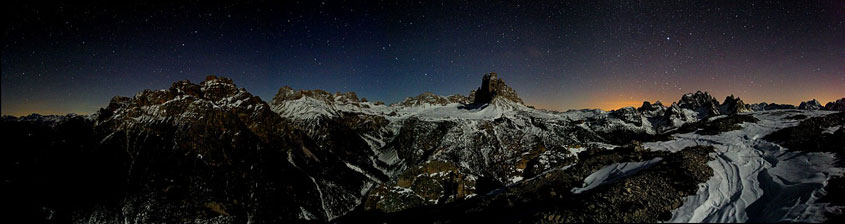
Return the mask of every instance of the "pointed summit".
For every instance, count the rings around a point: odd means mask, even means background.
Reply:
[[[493,72],[485,74],[482,80],[482,86],[469,95],[472,100],[472,104],[477,105],[489,104],[496,98],[506,99],[519,104],[524,104],[522,100],[512,88],[505,84],[504,80],[498,78],[496,73]]]
[[[719,108],[721,114],[734,114],[752,111],[748,107],[739,97],[735,97],[734,95],[731,95],[727,97]]]

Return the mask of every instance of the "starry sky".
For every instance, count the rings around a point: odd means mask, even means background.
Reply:
[[[391,103],[428,91],[441,95],[466,94],[479,86],[483,73],[495,72],[517,91],[527,104],[554,110],[592,108],[609,109],[640,105],[643,100],[676,102],[683,93],[706,90],[720,100],[733,93],[748,103],[763,101],[794,104],[816,98],[823,104],[845,96],[845,1],[611,1],[593,0],[589,1],[428,1],[418,2],[310,1],[273,3],[255,2],[222,4],[199,2],[118,4],[109,2],[85,3],[46,3],[34,1],[3,2],[2,81],[2,115],[92,113],[108,104],[113,95],[131,96],[144,89],[164,89],[177,80],[201,81],[208,75],[232,77],[236,84],[267,101],[285,84],[297,89],[322,89],[331,92],[355,91],[359,97]]]

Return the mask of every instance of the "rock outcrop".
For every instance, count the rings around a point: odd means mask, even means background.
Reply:
[[[643,122],[643,114],[633,107],[625,107],[610,112],[610,115],[623,121],[634,124],[634,125],[641,126]]]
[[[339,103],[352,104],[356,104],[362,102],[357,96],[355,92],[349,92],[343,93],[339,92],[332,94],[326,91],[318,89],[312,90],[295,90],[288,86],[281,87],[272,100],[273,104],[279,104],[284,101],[287,101],[300,99],[303,97],[308,97],[322,101],[328,103],[335,104]]]
[[[494,99],[499,98],[506,99],[513,102],[520,104],[524,104],[522,99],[518,97],[517,93],[510,87],[503,80],[498,78],[496,73],[488,73],[490,74],[485,74],[482,80],[482,85],[475,91],[470,94],[472,99],[472,104],[478,105],[482,105],[491,103]]]
[[[725,100],[719,108],[720,114],[735,114],[740,113],[747,112],[751,111],[747,106],[739,97],[735,97],[734,95],[729,95]]]
[[[451,103],[456,103],[465,104],[469,103],[467,97],[457,94],[446,97],[434,94],[430,92],[426,92],[414,97],[409,97],[402,101],[393,105],[405,106],[409,107],[418,106],[431,105],[444,106]]]
[[[803,102],[802,101],[798,107],[798,109],[809,110],[819,110],[824,108],[820,103],[820,102],[815,99],[812,100]]]
[[[720,113],[719,106],[720,106],[719,102],[707,92],[698,91],[694,93],[688,93],[684,95],[680,99],[677,104],[680,108],[684,108],[692,110],[698,112],[700,117],[707,117],[721,114]]]
[[[760,102],[762,103],[750,104],[747,105],[747,106],[750,110],[755,111],[761,111],[765,110],[765,108],[768,104],[764,102]]]
[[[641,112],[659,110],[657,109],[665,108],[665,106],[659,101],[658,101],[653,104],[648,101],[644,101],[641,107],[637,108],[637,110]]]
[[[845,98],[841,98],[843,99],[839,99],[834,102],[830,102],[825,105],[824,109],[826,110],[845,111]]]

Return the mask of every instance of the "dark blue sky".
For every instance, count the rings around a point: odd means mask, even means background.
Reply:
[[[721,98],[733,93],[750,102],[794,103],[815,98],[825,103],[845,95],[845,1],[786,1],[782,2],[736,1],[629,1],[505,2],[477,1],[366,3],[335,1],[307,1],[283,3],[247,3],[211,4],[202,2],[118,5],[114,3],[57,4],[45,3],[4,4],[4,27],[2,53],[2,114],[36,114],[93,113],[115,95],[130,96],[143,89],[162,89],[179,80],[201,81],[207,74],[232,77],[237,84],[268,102],[281,86],[288,85],[296,89],[321,89],[329,91],[356,91],[360,97],[391,103],[427,91],[442,95],[465,94],[479,85],[483,73],[498,72],[528,104],[551,109],[600,108],[609,109],[638,104],[643,100],[672,102],[688,91],[706,90]]]

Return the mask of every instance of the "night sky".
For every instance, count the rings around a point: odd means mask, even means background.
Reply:
[[[556,110],[591,108],[611,109],[641,104],[642,100],[676,102],[683,93],[705,90],[721,100],[730,93],[741,97],[746,103],[771,102],[795,104],[815,98],[824,103],[845,97],[845,0],[823,1],[615,1],[443,2],[362,3],[354,1],[213,4],[196,2],[182,3],[119,5],[112,3],[64,4],[22,2],[3,5],[2,76],[2,115],[92,113],[105,106],[114,95],[131,96],[144,89],[164,89],[177,80],[202,81],[206,75],[230,76],[236,84],[267,101],[285,84],[297,89],[322,89],[331,92],[355,91],[360,97],[392,103],[427,91],[442,95],[465,94],[480,85],[482,74],[496,71],[529,105]]]

